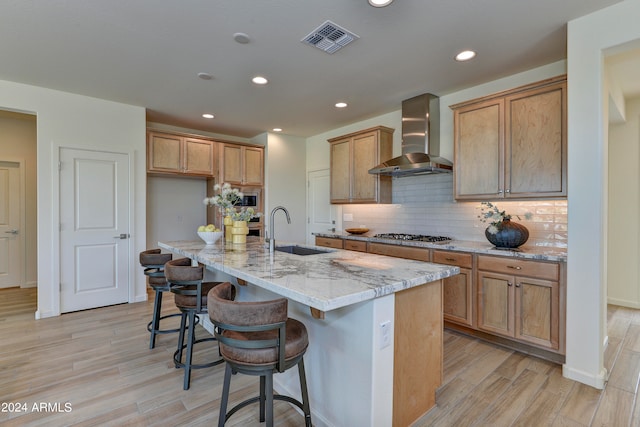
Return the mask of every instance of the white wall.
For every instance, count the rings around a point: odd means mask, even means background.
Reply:
[[[286,241],[300,243],[304,243],[306,239],[306,224],[307,220],[306,207],[306,169],[304,160],[306,156],[305,140],[303,138],[273,133],[267,133],[267,146],[265,164],[266,186],[265,209],[265,229],[269,228],[269,214],[274,207],[284,206],[290,214],[291,224],[287,224],[286,217],[283,212],[277,212],[274,217],[274,224],[276,241]],[[273,236],[273,230],[268,230],[269,237]]]
[[[640,0],[627,0],[568,23],[568,161],[568,183],[569,193],[568,218],[569,230],[567,306],[567,356],[563,371],[565,376],[602,389],[607,376],[604,366],[604,351],[606,344],[607,245],[608,131],[608,96],[604,89],[604,51],[640,39],[640,26],[636,23],[640,12]]]
[[[640,309],[640,273],[639,268],[640,250],[638,237],[640,233],[640,96],[626,101],[624,108],[626,112],[626,122],[609,126],[609,138],[608,237],[608,264],[607,273],[608,303]]]
[[[183,240],[199,240],[197,233],[198,226],[206,224],[206,211],[207,207],[203,204],[203,200],[206,196],[206,179],[195,179],[170,176],[148,176],[147,181],[147,221],[146,225],[147,241],[147,248],[157,248],[158,241]],[[216,224],[219,228],[222,224]]]
[[[57,149],[62,146],[80,148],[106,149],[134,154],[135,163],[132,177],[134,188],[134,203],[131,221],[131,232],[132,238],[130,242],[132,265],[136,270],[132,275],[134,300],[146,300],[146,285],[142,271],[137,266],[137,255],[146,245],[145,227],[146,205],[145,132],[145,112],[144,108],[7,81],[0,81],[0,108],[33,114],[37,115],[37,156],[38,174],[37,178],[38,276],[38,310],[36,317],[54,316],[60,314],[58,281],[59,273],[59,219]]]
[[[37,287],[37,193],[36,180],[37,174],[36,145],[36,116],[30,115],[0,111],[0,160],[19,160],[23,161],[25,176],[25,221],[24,228],[19,231],[24,234],[25,246],[25,274],[23,287]]]

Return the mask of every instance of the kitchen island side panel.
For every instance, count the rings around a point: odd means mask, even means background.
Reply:
[[[436,405],[436,391],[441,386],[443,378],[443,323],[442,300],[442,279],[422,286],[407,289],[395,294],[395,326],[393,400],[393,427],[402,427],[411,425]]]
[[[394,363],[393,327],[391,331],[391,345],[381,349],[378,327],[382,322],[394,319],[394,294],[327,312],[323,320],[311,317],[308,306],[289,300],[289,316],[305,323],[309,336],[309,346],[304,358],[313,422],[314,427],[364,426],[379,427],[392,426],[393,372],[390,368]],[[274,389],[280,393],[300,397],[300,391],[297,370],[293,369],[274,376]],[[238,286],[240,300],[264,300],[280,297],[255,285]]]

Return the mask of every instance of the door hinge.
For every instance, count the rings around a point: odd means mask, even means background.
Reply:
[[[62,169],[62,163],[60,160],[58,163],[58,170],[61,171]]]
[[[60,281],[59,286],[59,291],[62,292],[62,284]]]

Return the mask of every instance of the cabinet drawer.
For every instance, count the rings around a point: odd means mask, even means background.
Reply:
[[[472,268],[472,255],[467,253],[451,252],[447,251],[433,250],[433,257],[432,262],[440,264],[453,265],[466,268]]]
[[[551,263],[525,260],[503,257],[496,257],[479,255],[478,258],[478,270],[492,271],[520,276],[526,276],[556,281],[559,280],[559,265],[556,263]]]
[[[343,240],[338,238],[317,237],[316,236],[315,241],[316,246],[321,246],[339,249],[343,249]]]
[[[344,243],[344,249],[356,251],[365,252],[367,251],[367,242],[365,241],[345,240]]]
[[[429,261],[430,259],[430,253],[429,249],[423,248],[400,246],[371,242],[369,245],[368,252],[371,253],[414,260]]]

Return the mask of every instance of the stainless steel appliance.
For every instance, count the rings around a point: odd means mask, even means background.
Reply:
[[[439,98],[431,94],[424,94],[402,101],[402,155],[386,161],[367,171],[371,174],[390,175],[398,177],[418,174],[451,173],[453,168],[452,162],[440,156],[440,139]]]

